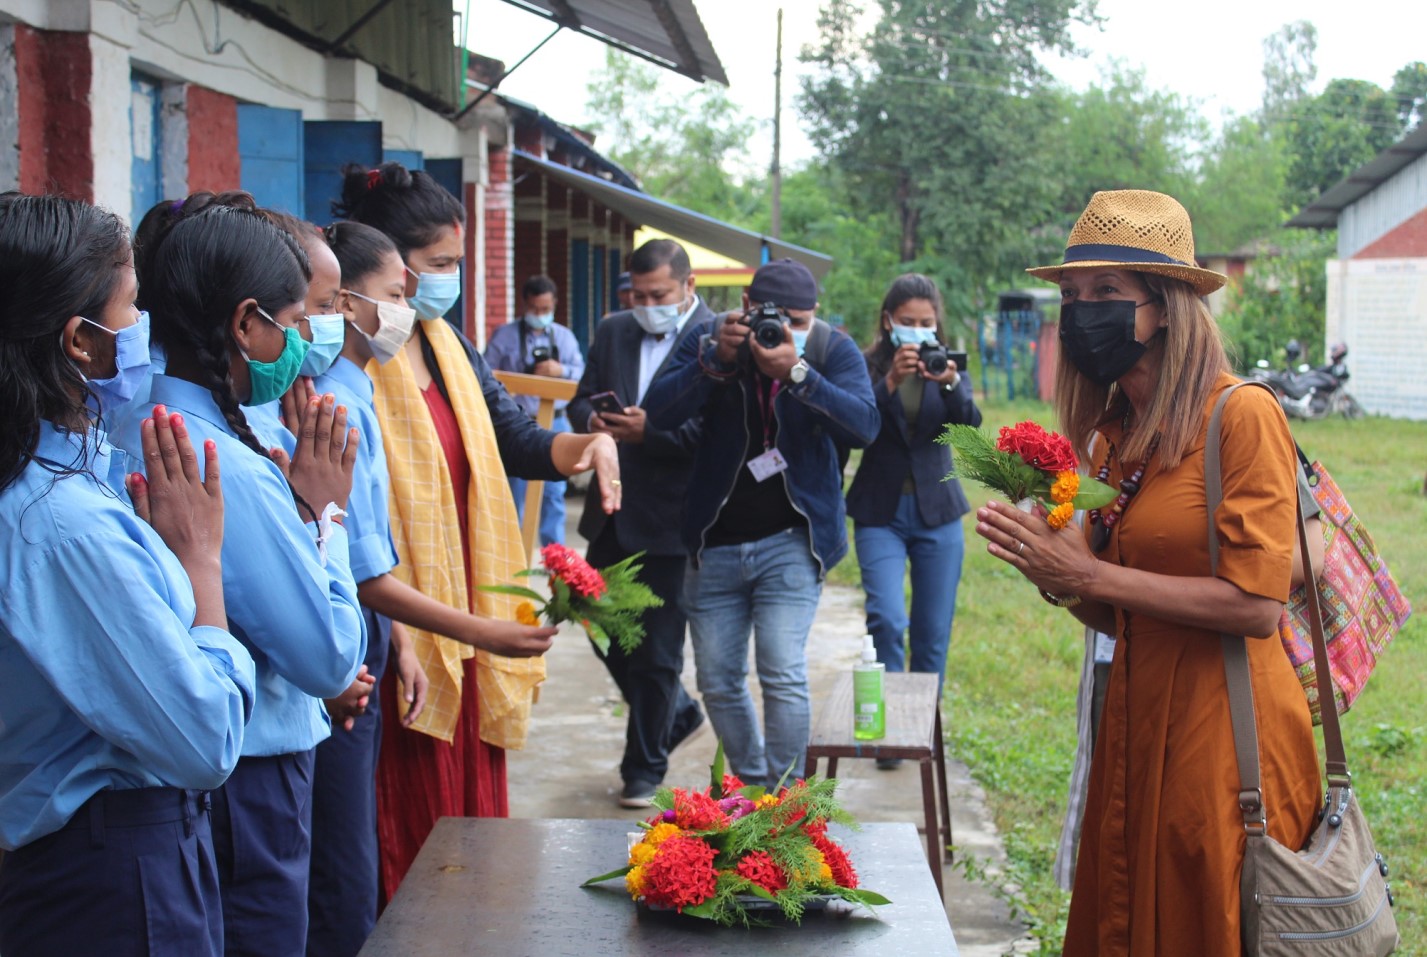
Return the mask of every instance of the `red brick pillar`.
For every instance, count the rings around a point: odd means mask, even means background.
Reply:
[[[512,184],[510,151],[504,148],[491,148],[488,153],[489,184],[486,188],[484,233],[485,253],[486,313],[482,320],[486,323],[487,337],[513,314],[514,300],[514,196]]]
[[[238,151],[237,101],[232,97],[195,84],[189,84],[186,93],[188,189],[190,193],[202,190],[217,192],[241,188],[241,164]]]
[[[26,193],[54,193],[86,201],[93,201],[94,162],[91,144],[92,113],[91,106],[92,63],[88,34],[39,30],[17,23],[14,28],[19,146],[19,188]]]

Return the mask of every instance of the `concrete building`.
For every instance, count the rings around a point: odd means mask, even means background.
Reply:
[[[1327,262],[1326,342],[1344,341],[1349,347],[1350,390],[1368,412],[1418,420],[1427,419],[1427,292],[1427,127],[1425,123],[1345,178],[1300,211],[1287,225],[1295,227],[1338,230],[1337,258]]]
[[[396,160],[429,173],[465,203],[468,225],[463,297],[448,317],[481,346],[488,330],[513,318],[516,285],[533,273],[548,273],[562,288],[560,319],[586,344],[594,324],[614,304],[613,283],[641,225],[651,224],[728,254],[796,255],[825,273],[827,258],[748,233],[648,197],[626,172],[594,150],[592,139],[536,108],[499,95],[504,65],[461,50],[450,0],[0,0],[0,189],[59,193],[104,205],[135,223],[153,204],[198,190],[246,189],[262,204],[287,210],[319,224],[330,223],[342,165]],[[661,14],[614,0],[530,1],[519,6],[553,21],[555,30],[574,29],[698,80],[727,81],[691,0],[661,0]]]

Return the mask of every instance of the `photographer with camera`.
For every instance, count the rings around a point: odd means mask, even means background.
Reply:
[[[526,280],[521,289],[523,312],[521,317],[495,330],[491,335],[484,356],[490,368],[578,381],[584,372],[584,361],[577,339],[567,327],[554,321],[558,298],[556,285],[548,276],[536,275]],[[543,488],[539,533],[541,546],[565,541],[565,505],[566,481],[547,481]],[[518,520],[523,522],[526,480],[512,477],[509,481],[515,502]],[[550,432],[571,432],[564,401],[557,401]],[[537,397],[516,395],[514,400],[534,419],[540,402]]]
[[[942,296],[932,279],[918,274],[906,274],[893,281],[884,298],[877,337],[864,356],[881,417],[881,430],[864,454],[847,496],[866,602],[867,632],[873,636],[878,658],[890,672],[907,670],[906,643],[910,640],[910,670],[944,676],[965,544],[960,520],[971,508],[957,480],[942,481],[952,466],[950,448],[935,441],[946,424],[981,425],[982,417],[973,400],[964,354],[949,355],[944,344]],[[910,620],[904,588],[909,560],[912,586]],[[901,763],[893,759],[879,759],[878,766],[886,770]]]
[[[704,425],[685,502],[683,537],[690,559],[682,593],[693,641],[699,690],[735,774],[748,784],[775,785],[789,768],[801,774],[812,721],[805,647],[825,575],[847,552],[841,469],[837,446],[862,447],[874,439],[881,424],[863,360],[852,340],[814,317],[818,286],[809,269],[788,258],[762,265],[744,296],[744,312],[704,321],[693,334],[685,334],[645,396],[652,427],[671,431],[700,416]],[[765,713],[761,733],[747,684],[747,655],[751,628]]]

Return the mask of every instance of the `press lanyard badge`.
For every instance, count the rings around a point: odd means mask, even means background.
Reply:
[[[760,385],[755,384],[755,390],[758,398],[763,421],[765,452],[748,461],[748,467],[756,481],[761,483],[770,477],[786,470],[789,466],[780,451],[772,445],[773,402],[781,383],[774,381],[772,385],[766,402]]]

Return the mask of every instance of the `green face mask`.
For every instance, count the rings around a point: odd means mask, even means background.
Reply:
[[[310,346],[300,335],[296,329],[283,327],[260,307],[255,307],[261,316],[283,331],[285,340],[283,349],[277,359],[269,363],[252,359],[240,349],[249,371],[251,394],[245,405],[254,406],[263,405],[278,399],[291,387],[298,377]]]

